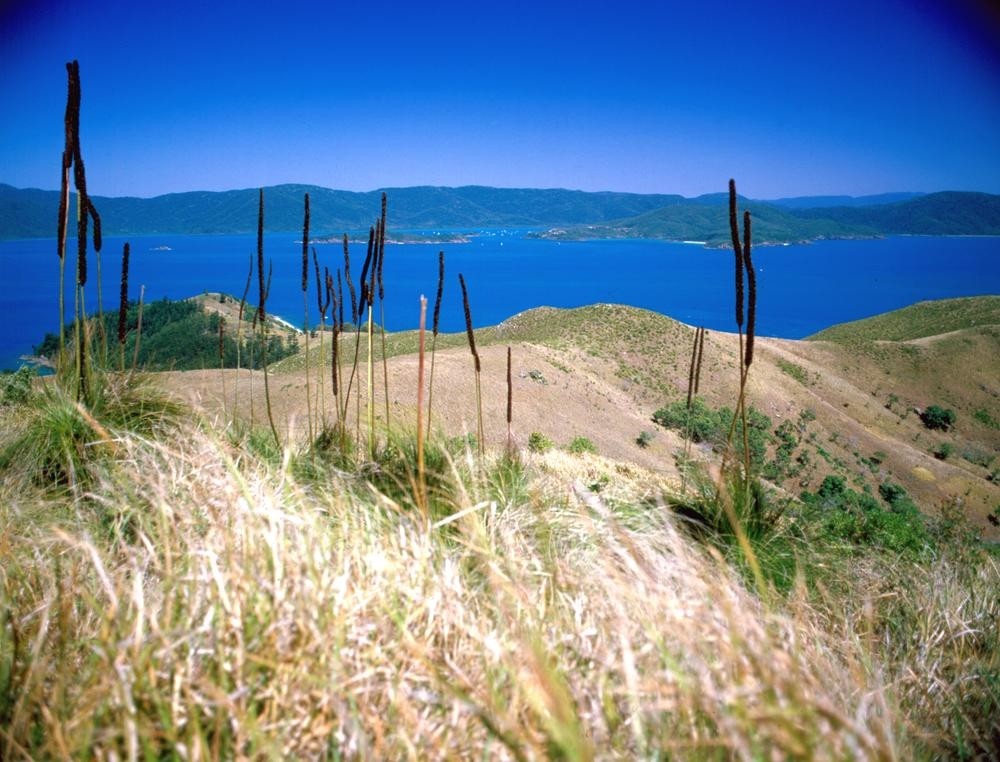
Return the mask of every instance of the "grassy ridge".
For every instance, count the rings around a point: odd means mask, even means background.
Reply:
[[[1000,325],[1000,296],[983,296],[948,299],[922,302],[901,309],[860,320],[836,325],[809,336],[806,340],[819,340],[846,343],[865,341],[908,341],[969,328]]]
[[[171,757],[180,753],[213,758],[442,758],[459,755],[507,759],[645,757],[901,758],[988,753],[999,696],[989,693],[997,671],[997,564],[948,551],[922,564],[871,552],[818,558],[824,585],[761,598],[747,589],[736,570],[679,531],[640,472],[623,472],[598,495],[579,481],[590,461],[556,453],[522,464],[437,457],[434,522],[425,523],[393,480],[414,467],[385,452],[370,476],[340,470],[302,453],[274,453],[268,435],[179,423],[152,439],[117,431],[102,458],[90,461],[89,497],[71,507],[62,495],[33,487],[16,467],[0,480],[0,525],[5,561],[0,589],[0,753],[5,757]]]

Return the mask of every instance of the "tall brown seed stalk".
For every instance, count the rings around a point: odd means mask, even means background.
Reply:
[[[338,365],[339,361],[338,353],[339,347],[337,311],[337,301],[333,278],[328,269],[324,268],[325,277],[326,303],[331,312],[331,387],[338,427],[341,422],[340,412],[341,408],[339,400]]]
[[[64,117],[64,149],[61,162],[61,174],[60,195],[57,228],[57,252],[59,260],[59,327],[60,333],[59,356],[59,366],[63,366],[65,359],[65,262],[66,244],[69,214],[69,172],[73,161],[75,133],[74,121],[78,118],[80,96],[76,61],[66,64],[67,74],[67,99]]]
[[[281,450],[282,444],[274,420],[269,390],[268,353],[268,335],[266,323],[266,302],[269,294],[272,270],[270,266],[266,282],[263,274],[264,252],[263,236],[264,224],[264,192],[262,187],[259,191],[258,223],[257,236],[257,260],[259,291],[258,318],[261,335],[261,347],[265,394],[265,402],[269,424],[277,446]]]
[[[75,187],[77,194],[77,273],[75,295],[75,313],[77,348],[76,364],[78,401],[87,401],[89,388],[88,380],[93,366],[93,358],[88,358],[88,330],[84,294],[87,277],[87,250],[88,220],[95,219],[93,244],[98,253],[102,245],[100,218],[87,193],[87,184],[80,137],[80,108],[82,96],[78,61],[67,63],[68,83],[67,106],[64,119],[65,137],[63,160],[63,175],[68,180],[68,168],[72,165]],[[61,193],[60,206],[61,219],[59,223],[60,279],[63,280],[63,256],[68,218],[68,189]],[[101,288],[98,282],[98,301],[101,308]],[[99,329],[103,337],[103,316],[101,316]],[[64,198],[66,202],[65,211],[62,206]],[[60,294],[64,286],[60,282]],[[106,356],[106,339],[104,344]],[[61,324],[64,318],[60,315]]]
[[[507,352],[506,375],[507,403],[506,411],[507,433],[507,450],[508,456],[512,456],[514,451],[513,445],[512,428],[512,364],[511,347],[507,346]]]
[[[474,362],[476,389],[477,413],[477,447],[480,458],[484,452],[484,432],[482,410],[481,379],[481,362],[476,346],[467,287],[463,274],[458,275],[462,293],[464,314],[468,343]]]
[[[378,236],[374,243],[374,258],[371,263],[369,276],[370,280],[366,283],[367,293],[367,377],[368,399],[367,417],[368,427],[368,446],[370,459],[374,460],[377,447],[375,424],[374,362],[373,346],[374,332],[374,323],[373,312],[376,295],[378,260]],[[375,228],[380,229],[378,222]]]
[[[345,396],[345,404],[350,397],[350,393],[358,367],[362,326],[360,320],[369,301],[369,292],[367,279],[369,269],[372,263],[372,259],[375,242],[375,229],[373,225],[369,231],[367,254],[362,269],[359,283],[360,287],[360,296],[358,304],[356,329],[355,330],[355,347],[354,358]],[[360,413],[361,385],[359,380],[357,389],[356,410],[356,440],[360,446]]]
[[[705,338],[707,331],[703,326],[701,329],[695,373],[694,386],[694,395],[698,395],[700,388],[700,379],[704,353],[704,348]]]
[[[377,274],[380,317],[380,324],[385,408],[385,427],[387,434],[391,428],[387,360],[384,301],[385,295],[383,273],[384,268],[386,225],[387,197],[384,191],[381,198],[381,208],[379,248]]]
[[[142,331],[143,306],[144,302],[144,291],[145,287],[144,284],[140,286],[140,292],[137,311],[137,321],[136,338],[134,348],[132,368],[133,372],[137,369]]]
[[[429,517],[424,457],[424,437],[422,424],[425,357],[425,339],[427,300],[422,294],[420,297],[418,359],[417,402],[417,418],[416,423],[418,476],[417,491],[418,505],[424,517],[425,524]]]
[[[130,257],[130,242],[125,242],[123,248],[120,284],[120,293],[117,335],[120,352],[120,368],[123,374],[125,370],[125,359],[124,350],[127,332],[128,286],[129,261]]]
[[[716,497],[721,504],[754,577],[756,585],[762,595],[768,593],[759,562],[733,505],[732,495],[724,489],[727,478],[727,461],[732,451],[732,441],[737,420],[742,422],[744,458],[742,473],[736,481],[745,494],[744,499],[748,501],[754,499],[751,494],[752,481],[746,407],[745,400],[749,366],[744,349],[742,328],[743,320],[743,281],[744,269],[748,274],[748,285],[751,291],[748,302],[752,305],[755,319],[756,305],[756,279],[747,263],[751,241],[750,214],[747,210],[744,214],[743,241],[741,245],[737,213],[737,200],[735,180],[729,179],[729,211],[730,229],[736,263],[735,293],[736,301],[736,316],[740,342],[737,367],[740,373],[739,396],[731,424],[716,486]],[[748,336],[747,343],[752,345],[752,338]],[[750,325],[748,321],[748,335],[750,332]],[[752,505],[747,510],[754,510]]]
[[[220,314],[218,328],[218,356],[220,367],[220,372],[222,395],[223,419],[226,419],[227,401],[227,397],[225,377],[225,317]]]
[[[236,387],[234,391],[234,412],[238,410],[238,399],[241,363],[242,335],[246,303],[252,279],[254,264],[253,254],[249,254],[249,263],[247,277],[244,289],[239,303],[236,340]],[[250,388],[251,402],[251,422],[253,419],[252,388],[252,355],[251,358]]]
[[[740,394],[743,429],[745,476],[748,485],[750,477],[750,459],[748,425],[745,397],[750,364],[752,364],[755,338],[756,298],[756,275],[753,267],[751,255],[751,215],[749,211],[744,211],[744,234],[743,255],[746,271],[748,291],[747,310],[747,335],[741,371]]]
[[[433,322],[431,352],[431,364],[428,394],[427,417],[427,435],[429,439],[431,431],[431,424],[436,346],[437,335],[438,337],[440,313],[443,293],[445,270],[445,257],[442,249],[439,253],[438,281],[433,316]]]
[[[309,441],[313,442],[315,437],[313,425],[313,418],[310,383],[310,337],[308,309],[308,265],[310,216],[310,200],[309,193],[304,193],[304,216],[302,242],[301,269],[301,288],[303,301],[304,319],[303,326],[305,337],[305,371],[307,414]]]
[[[317,382],[317,426],[320,430],[325,424],[325,397],[323,376],[325,371],[325,359],[324,340],[326,316],[329,304],[326,298],[325,282],[321,276],[316,249],[312,246],[312,254],[316,286],[316,296],[321,325],[320,332],[320,345],[319,370]]]

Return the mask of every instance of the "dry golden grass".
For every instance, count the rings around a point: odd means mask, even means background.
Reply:
[[[970,463],[959,455],[968,447],[1000,456],[1000,432],[975,421],[974,410],[996,410],[1000,358],[997,329],[983,327],[929,341],[867,345],[864,351],[826,342],[758,338],[748,392],[751,403],[771,418],[774,428],[786,421],[799,425],[799,416],[808,410],[816,419],[803,428],[796,457],[805,452],[811,463],[778,485],[794,496],[804,489],[815,491],[827,473],[838,473],[874,491],[887,479],[901,484],[927,514],[935,514],[941,504],[961,497],[969,521],[988,538],[1000,539],[1000,533],[986,518],[1000,503],[1000,486],[987,480],[992,469]],[[476,331],[482,365],[484,420],[487,447],[505,443],[505,347],[512,345],[514,369],[514,438],[523,447],[534,430],[564,447],[578,435],[591,439],[602,455],[677,477],[673,455],[684,445],[673,431],[657,430],[650,418],[656,409],[685,395],[693,328],[648,311],[613,305],[599,305],[571,310],[543,308],[519,314],[496,327]],[[443,433],[455,437],[476,430],[475,393],[464,335],[441,335],[438,342],[434,426]],[[732,406],[739,383],[736,334],[707,332],[700,394],[711,406]],[[415,335],[407,332],[388,335],[392,420],[405,430],[415,422],[416,390]],[[272,396],[279,430],[306,431],[305,378],[301,354],[284,359],[275,369]],[[212,412],[221,410],[222,375],[206,371],[162,375],[165,385]],[[927,431],[912,409],[938,403],[958,411],[957,429],[947,435]],[[263,421],[262,375],[243,370],[239,382],[240,417],[250,420],[249,385],[254,384],[255,421]],[[954,443],[956,454],[946,461],[936,459],[931,451],[942,441]],[[634,442],[643,429],[657,434],[644,449]],[[232,370],[224,376],[231,396],[238,383]],[[382,389],[376,389],[376,411],[383,410]],[[788,367],[800,370],[805,382],[789,374]],[[343,343],[353,357],[353,337]]]
[[[893,576],[864,566],[836,578],[845,590],[818,595],[799,589],[786,598],[758,599],[727,564],[680,534],[665,510],[636,505],[649,483],[635,466],[599,496],[583,485],[597,471],[614,467],[603,459],[551,453],[520,470],[502,462],[451,462],[446,512],[430,526],[361,477],[330,470],[304,477],[293,451],[266,462],[250,454],[254,446],[190,427],[156,441],[120,435],[115,458],[96,463],[94,487],[75,503],[5,478],[0,493],[0,758],[184,758],[567,758],[893,759],[955,750],[953,705],[968,714],[967,744],[989,744],[989,721],[974,714],[985,678],[974,670],[993,664],[983,650],[996,645],[998,568],[940,559],[916,577],[901,567],[891,570],[910,583],[896,588]]]

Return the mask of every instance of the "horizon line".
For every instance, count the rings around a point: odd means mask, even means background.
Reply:
[[[672,196],[691,200],[710,196],[727,194],[726,189],[688,196],[678,192],[644,192],[621,190],[588,190],[558,186],[541,187],[524,185],[512,186],[471,183],[456,185],[426,184],[382,186],[368,190],[354,190],[302,182],[282,182],[271,184],[213,190],[201,188],[195,188],[179,191],[169,191],[152,195],[123,194],[115,195],[101,193],[89,194],[96,198],[151,200],[167,196],[191,193],[224,193],[254,191],[271,188],[294,187],[314,188],[341,193],[348,193],[361,195],[398,190],[427,189],[448,190],[459,190],[469,188],[481,188],[497,190],[561,191],[593,195],[608,194],[642,196]],[[772,201],[817,198],[845,198],[858,199],[901,194],[921,196],[952,192],[965,193],[981,193],[985,195],[999,195],[986,190],[946,188],[932,191],[916,190],[894,190],[871,193],[856,194],[841,192],[790,194],[764,198],[739,195],[746,199],[758,201]],[[46,193],[60,193],[58,188],[41,188],[33,186],[18,186],[0,180],[0,185],[20,191],[36,191]]]

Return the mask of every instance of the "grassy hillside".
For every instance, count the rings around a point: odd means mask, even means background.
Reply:
[[[923,518],[893,481],[871,495],[847,480],[825,480],[802,505],[767,487],[749,505],[715,498],[712,453],[698,445],[685,481],[628,462],[560,448],[524,447],[511,458],[494,429],[484,458],[449,426],[428,444],[423,499],[411,428],[403,421],[372,457],[335,446],[336,437],[289,437],[281,449],[259,424],[234,415],[234,371],[221,408],[212,405],[211,371],[169,374],[199,405],[167,402],[147,379],[112,373],[99,378],[103,392],[82,407],[59,377],[0,407],[0,531],[4,552],[0,604],[0,756],[170,757],[183,750],[209,757],[444,757],[471,754],[503,759],[743,755],[748,749],[775,758],[916,758],[994,754],[1000,703],[995,687],[1000,675],[1000,569],[957,513]],[[513,343],[519,369],[543,369],[539,378],[516,372],[515,417],[521,432],[545,425],[544,410],[577,416],[593,437],[628,414],[628,395],[645,382],[621,376],[649,350],[651,367],[674,355],[681,374],[692,329],[653,313],[602,304],[573,312],[545,309],[520,314],[494,329],[492,340]],[[796,357],[805,374],[787,377],[774,360],[802,342],[762,342],[751,398],[759,406],[813,398],[817,414],[795,436],[837,453],[821,425],[834,425],[833,361],[817,366],[818,355]],[[472,363],[465,347],[437,357],[439,421],[467,406]],[[732,404],[735,337],[713,333],[706,349],[705,396]],[[488,415],[500,420],[502,345],[481,347]],[[400,403],[413,380],[412,356],[400,355],[390,387]],[[297,370],[274,374],[271,389],[300,399]],[[726,504],[752,532],[747,552],[727,527]],[[529,412],[533,391],[550,396]],[[580,386],[596,393],[575,406]]]
[[[997,470],[1000,465],[1000,430],[993,426],[1000,397],[1000,331],[982,327],[951,334],[919,346],[900,342],[835,343],[760,339],[750,386],[752,404],[767,420],[759,466],[770,481],[793,495],[818,489],[829,475],[846,479],[850,487],[875,494],[887,480],[902,485],[924,512],[935,515],[948,500],[962,499],[967,519],[988,537],[1000,536],[987,518],[1000,504]],[[694,329],[657,313],[619,305],[596,305],[571,310],[537,308],[476,332],[482,364],[487,441],[499,446],[507,439],[504,418],[506,346],[513,348],[514,438],[523,447],[535,432],[564,448],[578,436],[590,439],[602,455],[677,477],[676,453],[686,448],[683,433],[653,423],[655,411],[685,399]],[[434,412],[435,428],[454,437],[474,427],[476,403],[465,334],[439,335],[435,388],[447,388],[447,404]],[[413,425],[416,410],[417,332],[392,333],[386,336],[392,419],[395,425]],[[736,335],[708,332],[699,396],[714,412],[731,406],[738,381]],[[279,425],[300,432],[306,415],[304,352],[273,365],[272,397]],[[221,405],[224,381],[231,397],[238,380],[208,371],[196,378],[178,373],[167,382],[179,391],[198,388],[201,404]],[[956,411],[957,424],[948,432],[929,431],[914,411],[937,405]],[[260,374],[240,378],[238,415],[251,418],[250,396],[262,397]],[[314,397],[317,377],[329,378],[329,337],[324,364],[320,369],[316,339],[312,341],[311,368]],[[342,337],[340,355],[349,365],[356,344],[353,333]],[[715,459],[720,442],[702,442],[699,457]],[[377,392],[376,420],[385,419],[383,393]],[[365,363],[367,341],[361,341],[358,356]],[[381,358],[380,340],[376,339],[376,362]],[[348,410],[352,426],[357,410]],[[943,447],[952,456],[939,459]],[[635,443],[647,431],[642,447]]]
[[[901,309],[860,320],[832,326],[811,336],[806,340],[819,340],[846,343],[862,341],[907,341],[951,332],[964,329],[988,326],[1000,326],[1000,296],[982,296],[921,302]]]

